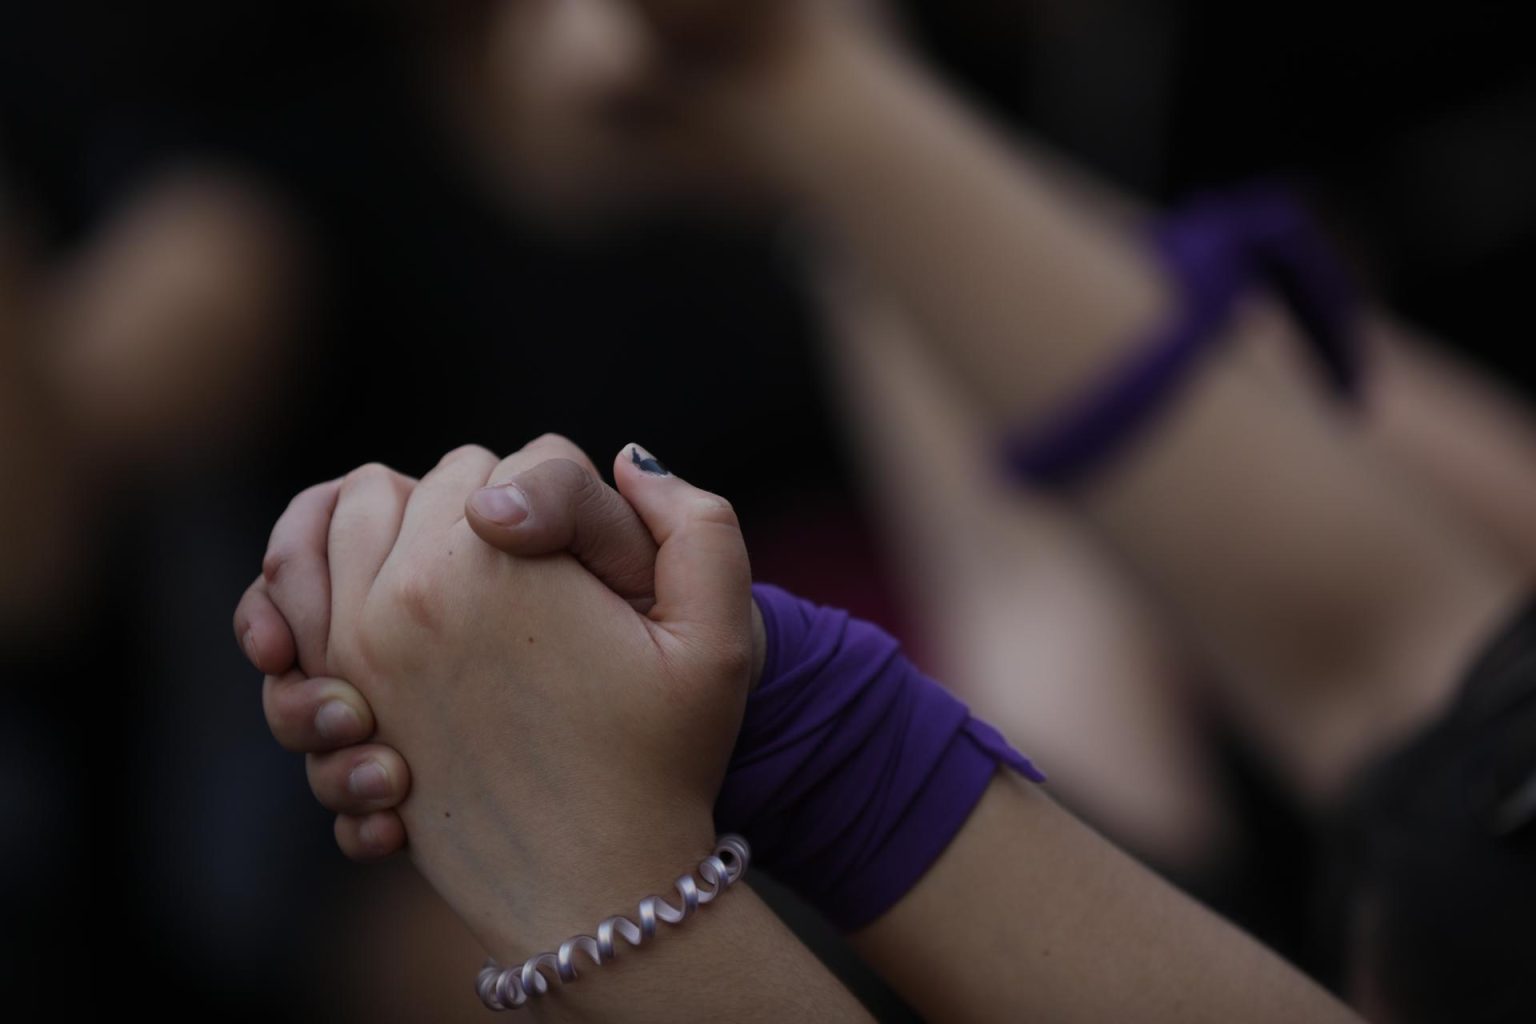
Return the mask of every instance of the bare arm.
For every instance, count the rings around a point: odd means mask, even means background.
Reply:
[[[1007,773],[998,774],[967,824],[923,880],[888,913],[852,938],[856,950],[924,1017],[939,1023],[1009,1019],[1094,1022],[1112,1020],[1175,1024],[1229,1022],[1352,1021],[1358,1019],[1326,992],[1242,932],[1191,901],[1063,811],[1035,786]],[[817,1020],[867,1020],[857,1004],[750,891],[734,891],[628,964],[622,960],[562,994],[555,1019],[712,1019],[780,1021],[795,1013]]]
[[[921,646],[933,675],[1051,771],[1053,793],[1067,806],[1115,840],[1164,867],[1198,870],[1221,850],[1227,837],[1219,774],[1204,740],[1194,669],[1151,604],[1083,525],[1057,503],[1008,485],[987,457],[992,438],[934,351],[913,334],[910,316],[844,265],[817,275],[828,313],[828,337],[866,478],[907,606],[919,613]]]
[[[853,938],[856,947],[920,1013],[935,1021],[990,1021],[1006,1006],[1010,1018],[1061,1021],[1227,1022],[1349,1021],[1357,1018],[1313,983],[1244,934],[1173,889],[1071,817],[1033,786],[1007,774],[998,776],[960,834],[917,886],[888,914]]]
[[[1148,442],[1076,496],[1080,509],[1193,629],[1232,681],[1227,695],[1302,791],[1324,798],[1375,748],[1410,730],[1444,703],[1459,666],[1509,603],[1519,580],[1496,566],[1471,538],[1403,483],[1296,383],[1277,379],[1249,360],[1240,345],[1209,365]],[[866,33],[835,27],[806,33],[790,58],[720,100],[736,138],[766,175],[818,225],[842,241],[902,298],[997,431],[1033,421],[1077,394],[1166,312],[1170,301],[1156,267],[1117,225],[1094,217],[1009,151],[914,64]],[[1292,329],[1275,315],[1258,311],[1235,329],[1245,335]]]
[[[859,948],[913,1003],[935,1020],[996,1019],[999,1010],[1054,1019],[1248,1019],[1267,1008],[1309,1020],[1342,1015],[1316,988],[1244,936],[1198,908],[1012,775],[996,778],[947,850],[911,892],[855,939]],[[269,679],[264,699],[273,733],[290,749],[310,751],[310,784],[323,805],[342,814],[337,835],[348,854],[362,858],[386,851],[368,847],[365,829],[393,807],[408,820],[415,858],[499,961],[513,964],[530,952],[529,940],[548,946],[666,885],[708,830],[661,815],[650,818],[645,838],[607,856],[606,826],[588,843],[570,844],[571,815],[490,830],[483,858],[464,858],[481,795],[479,785],[431,783],[431,751],[406,770],[399,752],[361,741],[372,728],[371,698],[341,680]],[[859,1016],[849,998],[748,892],[734,890],[646,950],[620,959],[547,1003],[552,1011],[601,1019],[655,1014],[658,1019],[778,1019],[801,1010],[821,1019]],[[252,587],[237,614],[235,631],[258,664],[283,672],[307,638],[288,635],[288,621],[308,624],[300,633],[325,629],[332,590],[319,580],[336,563],[327,556],[325,527],[340,485],[332,482],[301,495],[275,528],[268,563],[276,578]],[[596,533],[618,535],[633,510],[605,488],[578,480],[585,458],[560,439],[542,439],[504,467],[530,500],[530,538],[479,520],[474,529],[501,548],[548,553],[552,536],[584,537],[590,559]],[[475,724],[450,729],[453,766],[508,758],[503,730]],[[353,767],[372,758],[392,766],[389,791],[363,801],[348,785]],[[345,737],[320,735],[314,726],[325,703],[339,698],[357,710],[357,730]],[[517,885],[529,875],[523,860],[540,846],[561,851],[542,872],[573,880],[552,888]],[[617,467],[626,495],[658,512],[643,488],[670,486],[667,478],[648,478],[621,460]],[[618,778],[587,786],[583,769],[569,798],[607,799]],[[582,741],[582,730],[551,727],[562,749]],[[539,792],[560,789],[564,773],[540,771]],[[543,812],[548,800],[522,801],[519,812]],[[758,639],[751,659],[760,673],[765,645]],[[512,669],[497,668],[497,687],[518,676]],[[565,866],[571,849],[582,851],[578,871]],[[495,701],[471,704],[478,723]],[[527,756],[547,746],[530,732]],[[539,457],[562,454],[573,459],[538,463]],[[714,559],[700,559],[696,571],[711,571]],[[522,776],[498,765],[495,778]],[[433,812],[452,805],[452,822]],[[544,470],[562,464],[578,472]]]

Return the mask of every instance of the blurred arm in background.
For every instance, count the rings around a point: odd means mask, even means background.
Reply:
[[[293,391],[279,376],[292,354],[284,351],[299,327],[308,266],[307,243],[292,213],[254,181],[222,167],[187,167],[165,171],[131,196],[121,209],[77,250],[55,264],[28,250],[19,218],[0,221],[0,455],[8,481],[0,502],[0,626],[47,621],[88,553],[78,539],[92,534],[78,527],[113,508],[116,489],[176,463],[219,452],[250,438],[264,417]]]
[[[1199,665],[1174,640],[1167,621],[1111,556],[1052,498],[1010,485],[997,474],[996,432],[894,296],[882,292],[844,254],[813,262],[855,434],[911,608],[917,609],[938,675],[1058,770],[1057,787],[1069,804],[1121,841],[1163,867],[1198,870],[1209,866],[1231,840],[1217,766],[1209,746]],[[1365,317],[1366,397],[1350,423],[1366,445],[1509,564],[1536,570],[1536,423],[1511,395],[1381,309]],[[1020,143],[1021,156],[1069,203],[1132,238],[1144,236],[1149,212],[1038,146]],[[1291,388],[1312,388],[1316,374],[1286,325],[1246,338],[1254,358]],[[1064,728],[1042,731],[1045,720]]]
[[[1142,593],[1127,584],[1122,570],[1065,509],[1000,478],[990,454],[993,439],[956,383],[935,364],[904,310],[845,262],[818,267],[834,358],[847,400],[847,417],[908,607],[913,608],[934,674],[1052,770],[1052,788],[1074,811],[1158,867],[1193,872],[1211,868],[1230,843],[1220,776],[1205,735],[1191,662]]]
[[[1332,798],[1367,758],[1418,728],[1448,702],[1461,666],[1514,600],[1522,576],[1490,555],[1484,541],[1377,455],[1302,384],[1276,375],[1243,343],[1212,359],[1154,431],[1154,438],[1072,496],[1077,509],[1154,589],[1219,668],[1223,696],[1299,793],[1319,802]],[[1094,382],[1148,326],[1168,316],[1172,300],[1157,265],[1119,228],[1076,203],[1005,146],[900,51],[821,5],[789,5],[745,42],[715,5],[657,3],[642,4],[679,54],[700,53],[699,32],[743,48],[738,66],[712,78],[700,115],[748,155],[761,175],[817,227],[842,242],[908,309],[944,366],[963,384],[992,436],[1043,418]],[[1256,308],[1236,325],[1240,341],[1295,329],[1271,309]]]

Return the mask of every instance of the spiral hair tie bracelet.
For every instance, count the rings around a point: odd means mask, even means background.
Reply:
[[[562,942],[556,953],[544,952],[529,958],[519,967],[504,968],[489,959],[477,975],[476,990],[483,1003],[493,1011],[520,1008],[532,997],[546,995],[551,989],[550,968],[562,985],[577,981],[575,951],[582,950],[596,967],[616,958],[615,934],[634,947],[656,936],[658,920],[677,925],[705,904],[710,903],[744,875],[750,860],[750,849],[746,840],[736,834],[719,837],[715,851],[699,863],[697,870],[708,889],[701,888],[690,873],[680,876],[674,884],[682,903],[676,908],[657,895],[646,896],[638,905],[639,924],[622,915],[607,918],[598,925],[596,937],[581,933]]]

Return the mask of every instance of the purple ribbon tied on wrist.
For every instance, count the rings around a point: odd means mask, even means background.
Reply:
[[[1037,782],[1045,777],[989,725],[971,716],[965,705],[915,668],[891,635],[842,611],[816,606],[770,585],[753,587],[768,635],[762,682],[749,699],[743,726],[716,808],[717,826],[747,836],[758,862],[845,931],[856,930],[878,918],[913,887],[961,829],[1001,764]]]

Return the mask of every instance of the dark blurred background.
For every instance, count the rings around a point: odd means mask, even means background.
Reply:
[[[0,483],[13,540],[0,635],[0,910],[13,1020],[58,1017],[61,1003],[206,1012],[225,1020],[412,1019],[355,993],[408,957],[379,937],[394,921],[359,906],[377,884],[334,852],[327,815],[308,798],[301,762],[273,745],[261,719],[257,678],[235,649],[228,617],[258,567],[268,527],[297,489],[375,459],[418,474],[460,442],[508,450],[549,429],[566,433],[602,460],[637,439],[686,476],[737,501],[761,575],[902,627],[902,610],[886,597],[817,341],[817,323],[783,241],[750,202],[628,204],[599,185],[595,205],[624,210],[596,228],[584,214],[541,214],[585,204],[560,192],[579,173],[557,162],[505,193],[502,152],[475,125],[501,108],[464,99],[486,23],[506,4],[351,0],[2,2],[0,17],[0,349],[27,326],[87,353],[134,329],[143,299],[166,275],[223,296],[223,307],[188,312],[253,333],[234,366],[178,364],[188,407],[172,427],[165,400],[117,410],[113,387],[146,363],[131,356],[62,413],[2,353]],[[909,0],[901,13],[922,49],[991,111],[1150,202],[1167,203],[1211,185],[1280,173],[1302,182],[1380,298],[1528,397],[1534,395],[1530,283],[1536,273],[1536,68],[1517,2],[1386,6],[1307,0],[1263,8],[1198,0]],[[34,503],[29,481],[58,473],[61,462],[84,471]],[[642,176],[641,169],[597,153],[598,178]],[[222,266],[250,272],[257,284],[224,282]],[[468,992],[471,960],[449,990]]]

